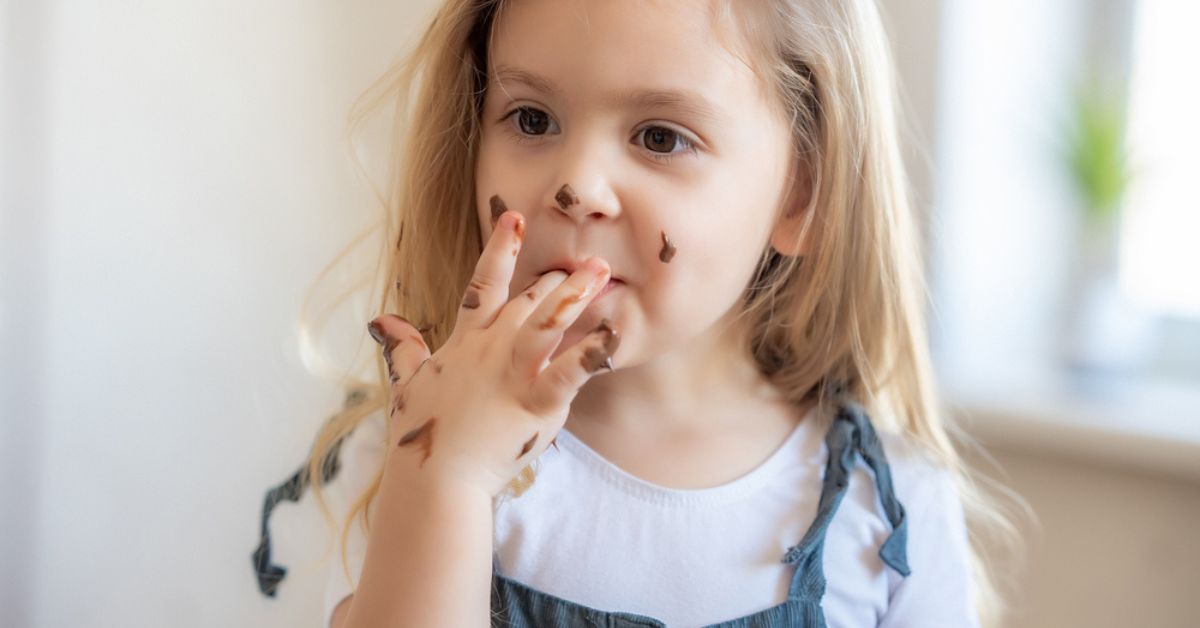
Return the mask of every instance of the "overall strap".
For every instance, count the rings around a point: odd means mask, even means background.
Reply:
[[[874,472],[878,494],[892,531],[878,552],[883,562],[904,576],[911,574],[906,555],[907,528],[904,508],[895,496],[889,465],[877,435],[864,409],[855,402],[842,401],[837,414],[828,431],[825,440],[829,454],[815,520],[799,544],[788,549],[782,562],[797,565],[789,592],[789,600],[805,599],[819,601],[825,592],[826,582],[822,563],[824,542],[827,529],[848,486],[849,474],[854,464],[856,454],[862,457]]]

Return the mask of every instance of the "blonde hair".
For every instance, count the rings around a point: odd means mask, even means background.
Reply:
[[[747,287],[740,317],[749,325],[753,354],[763,374],[795,404],[817,402],[824,417],[833,401],[844,395],[865,407],[879,430],[902,433],[921,453],[954,473],[968,524],[979,612],[983,626],[999,625],[1005,604],[985,547],[1015,547],[1015,527],[988,488],[1003,494],[1003,487],[967,465],[956,447],[977,447],[943,412],[938,403],[925,326],[925,287],[919,235],[899,146],[895,80],[884,25],[873,0],[761,0],[751,3],[723,1],[713,13],[717,21],[733,20],[751,44],[750,61],[791,124],[797,162],[813,185],[802,234],[811,244],[803,257],[785,256],[767,246],[754,281]],[[383,246],[371,285],[378,290],[376,313],[392,312],[427,328],[426,341],[435,353],[453,329],[459,302],[481,250],[473,176],[491,30],[504,0],[446,0],[411,52],[388,69],[357,101],[348,128],[350,138],[370,114],[395,101],[389,186],[381,193]],[[360,403],[345,408],[319,430],[307,466],[308,477],[317,477],[329,452],[368,416],[389,404],[388,378],[381,358],[375,360],[376,381],[346,380],[339,384],[360,391]],[[380,468],[341,525],[342,563],[349,580],[345,554],[349,527],[357,514],[366,530],[384,469]],[[520,495],[534,480],[529,466],[508,486],[510,495]],[[312,483],[321,511],[333,522],[318,483]]]

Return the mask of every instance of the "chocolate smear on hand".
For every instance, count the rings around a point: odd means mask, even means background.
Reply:
[[[578,196],[568,184],[564,184],[558,191],[555,196],[555,199],[561,208],[565,210],[572,206],[581,202]]]
[[[676,247],[671,242],[664,232],[660,232],[663,244],[659,254],[659,259],[664,263],[669,263],[676,253]]]
[[[424,461],[428,459],[431,454],[433,434],[436,417],[430,417],[426,422],[419,427],[412,430],[405,434],[399,441],[398,446],[402,447],[414,442],[423,452],[423,456],[418,466],[423,466]]]
[[[599,347],[590,347],[584,351],[580,363],[588,373],[595,373],[600,369],[611,365],[611,357],[615,352],[620,342],[620,335],[612,326],[611,320],[604,318],[597,327],[588,333],[603,332],[603,345]]]

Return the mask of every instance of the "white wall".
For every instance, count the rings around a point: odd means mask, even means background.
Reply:
[[[250,566],[266,486],[285,480],[305,454],[316,428],[340,402],[339,392],[310,377],[300,365],[293,322],[305,290],[324,264],[369,219],[370,196],[349,165],[341,141],[349,103],[398,51],[429,2],[376,3],[214,2],[44,2],[16,0],[3,11],[3,229],[0,233],[3,422],[0,427],[4,500],[0,619],[3,626],[316,626],[323,579],[303,568],[321,556],[307,545],[324,530],[310,502],[277,510],[275,559],[293,569],[274,601],[260,596]]]

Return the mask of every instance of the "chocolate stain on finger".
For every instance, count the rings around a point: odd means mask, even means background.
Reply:
[[[491,221],[494,227],[500,216],[507,210],[506,205],[498,194],[493,196],[489,199],[491,215]]]
[[[663,244],[659,254],[659,259],[664,263],[669,263],[676,253],[676,247],[672,244],[670,240],[663,231],[660,231]]]
[[[578,196],[568,184],[563,184],[556,194],[555,199],[561,208],[565,210],[572,206],[581,202]]]
[[[403,340],[394,338],[385,332],[380,324],[376,320],[372,320],[368,325],[368,330],[373,339],[382,346],[382,353],[388,370],[390,383],[394,385],[398,381],[398,377],[394,371],[392,359],[392,354],[395,349]]]
[[[584,298],[585,293],[581,293],[567,297],[560,301],[554,313],[545,321],[539,325],[539,329],[546,330],[556,327],[559,323],[559,318],[568,307],[579,302]]]
[[[514,460],[518,460],[531,450],[537,440],[539,433],[535,432],[535,433],[523,446],[520,452]]]
[[[592,329],[589,333],[601,332],[603,336],[601,347],[590,347],[584,351],[579,364],[589,373],[595,373],[601,368],[607,367],[611,370],[611,357],[615,352],[620,342],[620,335],[613,327],[611,321],[605,317],[596,328]]]
[[[431,454],[433,442],[433,433],[436,420],[436,417],[430,417],[426,422],[419,427],[412,430],[405,434],[398,442],[398,447],[403,447],[413,443],[417,445],[424,454],[418,466],[423,466],[423,463],[428,459]]]
[[[477,309],[480,305],[480,299],[479,292],[473,288],[466,290],[462,303],[462,307],[466,309]]]

